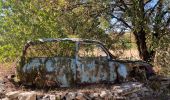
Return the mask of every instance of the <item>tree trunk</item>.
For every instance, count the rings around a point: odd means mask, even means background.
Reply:
[[[150,54],[148,51],[148,49],[146,43],[146,36],[145,38],[146,34],[145,32],[142,28],[141,30],[137,32],[136,30],[134,33],[135,37],[137,46],[138,48],[140,58],[145,61],[149,61],[151,55]]]

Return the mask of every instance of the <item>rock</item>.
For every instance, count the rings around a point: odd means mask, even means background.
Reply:
[[[7,98],[4,98],[0,99],[1,100],[9,100],[9,98],[5,97]]]
[[[5,98],[5,93],[1,92],[3,93],[0,93],[0,99]]]
[[[121,88],[120,86],[113,86],[113,90],[115,90]]]
[[[65,100],[66,100],[66,97],[68,93],[64,92],[66,93],[62,93],[62,91],[59,96],[60,96],[60,99]],[[57,97],[58,97],[58,96],[57,95]]]
[[[100,97],[106,99],[111,99],[113,96],[111,92],[107,90],[105,91],[101,91]]]
[[[147,96],[151,96],[152,94],[149,92],[143,92],[142,94],[141,92],[141,97]]]
[[[107,95],[106,91],[101,91],[100,97],[104,98],[104,97],[108,96]]]
[[[94,98],[98,98],[99,97],[99,93],[93,93],[89,95],[91,96],[89,97]]]
[[[50,100],[50,96],[46,94],[47,95],[44,95],[42,99],[39,100]]]
[[[130,100],[140,100],[140,99],[136,93],[132,93],[130,96]]]
[[[5,90],[5,87],[4,82],[2,78],[0,78],[0,99],[5,97],[5,92],[4,94]]]
[[[66,96],[66,100],[70,100],[75,99],[76,95],[77,94],[73,92],[69,92]]]
[[[13,92],[9,92],[5,95],[11,100],[13,100],[17,99],[20,92],[19,91],[15,91]]]
[[[63,93],[60,92],[60,93],[55,94],[57,100],[59,99],[59,100],[63,98],[62,95]]]
[[[0,77],[0,84],[4,84],[5,83],[3,79],[3,78]]]
[[[56,96],[54,95],[49,95],[50,99],[51,100],[56,100]]]
[[[4,84],[1,84],[0,82],[0,99],[5,97],[5,88]]]
[[[36,99],[38,100],[42,100],[43,96],[44,95],[40,95],[40,94],[36,96]]]
[[[113,98],[113,95],[111,91],[106,92],[108,93],[107,99],[108,97],[109,99]]]
[[[14,78],[16,76],[13,74],[6,77],[10,80]]]
[[[5,89],[4,86],[5,88],[4,84],[0,84],[0,93],[2,93],[6,90]]]
[[[128,100],[126,97],[118,96],[114,97],[110,100]]]
[[[130,99],[131,100],[141,100],[139,99],[141,98],[138,97]]]
[[[86,99],[83,93],[77,93],[76,100],[86,100],[90,98],[87,97]]]
[[[149,89],[145,87],[144,88],[143,86],[142,91],[147,92],[149,91]]]
[[[56,96],[54,95],[47,95],[49,94],[46,95],[42,98],[38,100],[56,100]],[[57,100],[58,100],[58,99],[57,98]]]
[[[32,91],[33,92],[24,92],[19,94],[18,97],[19,100],[36,100],[36,92]]]

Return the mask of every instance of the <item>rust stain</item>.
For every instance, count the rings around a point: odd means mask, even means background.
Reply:
[[[105,48],[103,44],[98,41],[91,40],[73,39],[65,38],[63,39],[51,39],[41,40],[34,42],[28,42],[25,46],[23,50],[23,55],[21,59],[22,59],[20,65],[18,69],[18,73],[21,80],[22,81],[26,83],[38,84],[42,84],[46,85],[44,83],[56,85],[62,87],[67,87],[71,86],[75,84],[90,84],[103,82],[114,83],[116,79],[121,77],[125,80],[128,76],[129,71],[131,70],[133,66],[139,66],[141,63],[136,62],[134,65],[134,62],[122,61],[113,60],[113,57],[109,51]],[[26,57],[28,47],[34,45],[38,45],[42,43],[51,42],[61,42],[63,41],[70,41],[74,43],[75,45],[75,52],[74,57],[61,57],[57,56],[53,57],[36,57],[28,58]],[[100,46],[106,54],[107,55],[106,57],[101,59],[102,58],[81,58],[78,56],[79,44],[81,43],[85,43],[96,44]]]

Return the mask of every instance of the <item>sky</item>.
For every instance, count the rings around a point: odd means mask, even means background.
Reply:
[[[145,6],[145,10],[147,10],[155,6],[155,4],[159,1],[157,0],[152,0],[152,1],[146,4]],[[117,26],[119,27],[115,27],[116,31],[119,33],[123,27],[123,26],[119,23],[117,24],[120,24],[120,25]],[[117,19],[113,18],[112,20],[111,18],[111,24],[115,24],[115,22],[117,22]],[[129,29],[125,30],[125,31],[129,32],[131,30]],[[129,24],[130,24],[130,23],[129,22]]]
[[[157,0],[152,0],[152,1],[145,5],[145,10],[150,9],[148,8],[154,7],[154,5],[159,1]]]

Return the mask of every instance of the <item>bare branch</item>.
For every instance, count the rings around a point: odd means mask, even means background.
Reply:
[[[166,24],[166,27],[170,25],[170,17],[169,17]]]
[[[126,22],[126,21],[121,18],[119,18],[115,16],[112,14],[111,13],[112,18],[114,18],[121,22],[127,27],[131,29],[133,28]]]
[[[150,11],[149,15],[151,15],[154,11],[157,6],[158,6],[161,1],[162,0],[158,0],[158,1],[154,6],[153,8],[149,9],[147,9],[149,10],[145,12],[145,14],[149,11]]]
[[[153,0],[149,0],[145,2],[144,6],[152,1]]]
[[[124,13],[126,9],[122,7],[119,5],[117,5],[118,9],[119,7],[121,11],[122,10]]]
[[[121,2],[125,8],[126,9],[128,9],[128,7],[126,3],[125,4],[124,0],[120,0],[119,2]]]
[[[162,18],[169,12],[167,11],[163,11],[160,16]]]

